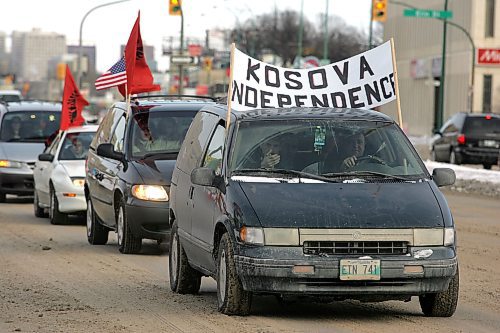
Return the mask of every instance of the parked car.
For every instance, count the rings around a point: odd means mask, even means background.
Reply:
[[[171,290],[180,293],[198,293],[202,276],[212,276],[217,282],[217,305],[221,313],[242,315],[249,314],[253,294],[274,294],[281,298],[297,296],[335,300],[354,299],[365,301],[410,300],[412,296],[418,296],[424,314],[428,316],[452,316],[457,305],[459,281],[454,222],[446,201],[438,186],[450,185],[456,180],[452,169],[438,168],[430,174],[402,130],[387,115],[369,110],[312,108],[269,109],[230,113],[230,127],[226,128],[226,105],[206,106],[196,115],[183,143],[172,177],[170,193],[170,214],[171,234],[169,268]]]
[[[47,138],[59,129],[60,121],[61,104],[37,101],[23,101],[4,104],[0,104],[0,202],[5,202],[6,194],[25,195],[33,195],[33,169],[38,156],[42,152],[45,147],[44,143]]]
[[[84,191],[85,169],[85,164],[89,145],[95,134],[97,129],[97,125],[85,125],[87,126],[72,127],[67,130],[60,133],[44,151],[43,153],[39,155],[33,172],[34,176],[34,214],[38,217],[45,217],[47,208],[48,210],[51,224],[60,224],[66,221],[68,214],[84,214],[87,209]]]
[[[143,238],[163,241],[168,235],[169,230],[168,217],[170,179],[182,140],[194,116],[203,106],[213,102],[207,99],[170,99],[166,97],[149,97],[137,98],[127,111],[125,102],[120,102],[111,107],[99,126],[97,133],[90,146],[87,162],[85,192],[87,203],[87,237],[90,244],[106,244],[109,230],[117,231],[119,251],[123,253],[139,253]]]
[[[452,164],[482,164],[485,169],[491,169],[491,166],[497,163],[498,156],[500,149],[500,115],[492,114],[458,113],[449,118],[431,140],[431,158],[439,162],[448,162]]]

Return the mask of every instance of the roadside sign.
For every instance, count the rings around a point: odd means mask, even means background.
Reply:
[[[425,18],[447,19],[453,18],[452,17],[452,11],[440,11],[436,10],[418,9],[404,9],[404,13],[403,11],[404,16],[410,17]]]
[[[172,55],[170,60],[172,64],[179,65],[197,65],[198,63],[198,57],[195,57],[187,55]]]
[[[477,58],[477,64],[482,65],[500,65],[500,49],[496,48],[478,48],[477,51],[476,60]]]

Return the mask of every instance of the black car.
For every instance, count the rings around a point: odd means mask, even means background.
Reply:
[[[185,138],[172,176],[170,210],[171,237],[169,269],[171,290],[180,293],[195,293],[199,290],[201,276],[212,276],[217,282],[218,310],[226,314],[248,315],[254,294],[276,294],[280,299],[292,296],[319,297],[323,300],[359,299],[364,301],[407,300],[418,295],[424,314],[430,316],[452,316],[457,305],[459,282],[454,223],[445,199],[437,186],[451,185],[456,178],[452,169],[437,169],[430,175],[410,142],[393,120],[381,113],[367,110],[312,108],[270,109],[230,113],[230,127],[226,126],[226,106],[217,105],[203,108],[196,116]]]
[[[142,239],[164,240],[168,236],[169,226],[168,222],[169,192],[171,177],[181,143],[194,116],[203,106],[213,102],[207,99],[172,99],[155,96],[147,96],[134,99],[127,111],[126,102],[119,102],[112,106],[102,121],[89,149],[86,168],[85,194],[87,202],[87,236],[89,244],[106,244],[109,230],[117,231],[119,251],[123,253],[138,253],[141,249]]]
[[[441,162],[448,162],[454,164],[482,164],[485,169],[491,169],[492,165],[496,164],[500,150],[500,115],[492,114],[458,113],[450,118],[434,136],[431,143],[431,158],[436,161]]]

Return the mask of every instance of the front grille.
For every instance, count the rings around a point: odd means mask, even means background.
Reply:
[[[309,254],[320,255],[324,254],[329,255],[352,254],[363,254],[370,255],[383,254],[403,255],[408,253],[408,242],[400,241],[323,241],[305,241],[303,247],[304,254]]]

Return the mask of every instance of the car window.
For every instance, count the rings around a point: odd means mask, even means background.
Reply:
[[[111,137],[110,143],[114,145],[114,150],[118,152],[123,152],[124,144],[124,138],[126,122],[124,116],[122,116],[118,121],[118,122],[115,128]]]
[[[4,115],[0,130],[0,140],[6,142],[43,142],[51,135],[59,129],[60,121],[60,112],[36,111],[18,111],[14,112],[9,112]]]
[[[106,114],[103,119],[91,144],[90,147],[95,150],[100,144],[109,142],[110,137],[113,124],[114,116],[115,112],[115,108],[110,108],[110,110]]]
[[[177,162],[177,167],[185,172],[189,172],[200,165],[206,145],[213,130],[217,124],[219,118],[215,115],[205,112],[199,112],[194,119],[189,129],[181,149]]]
[[[478,116],[476,117],[467,117],[464,124],[464,134],[469,135],[483,135],[486,133],[491,133],[500,134],[500,118],[488,116]]]
[[[218,176],[221,174],[221,169],[222,163],[224,142],[225,136],[225,129],[220,123],[216,128],[216,129],[208,147],[202,166],[212,168]]]
[[[59,147],[59,143],[61,139],[61,135],[58,135],[48,147],[47,146],[46,153],[48,153],[54,155],[55,155],[56,152],[58,147]]]
[[[134,115],[132,121],[131,127],[130,148],[132,157],[138,159],[142,158],[146,155],[171,153],[178,154],[187,131],[197,111],[155,111],[153,112],[141,112]]]
[[[412,148],[408,140],[395,124],[384,122],[352,121],[338,121],[318,119],[284,119],[264,121],[239,121],[230,166],[230,171],[246,169],[273,168],[307,172],[315,174],[336,173],[354,170],[358,171],[377,172],[392,175],[408,175],[421,177],[427,174],[421,161]],[[358,163],[352,169],[346,170],[345,160],[353,156]]]
[[[59,154],[59,160],[82,160],[86,159],[86,158],[90,144],[95,134],[94,132],[76,132],[72,133],[68,133],[61,144],[61,148]]]

